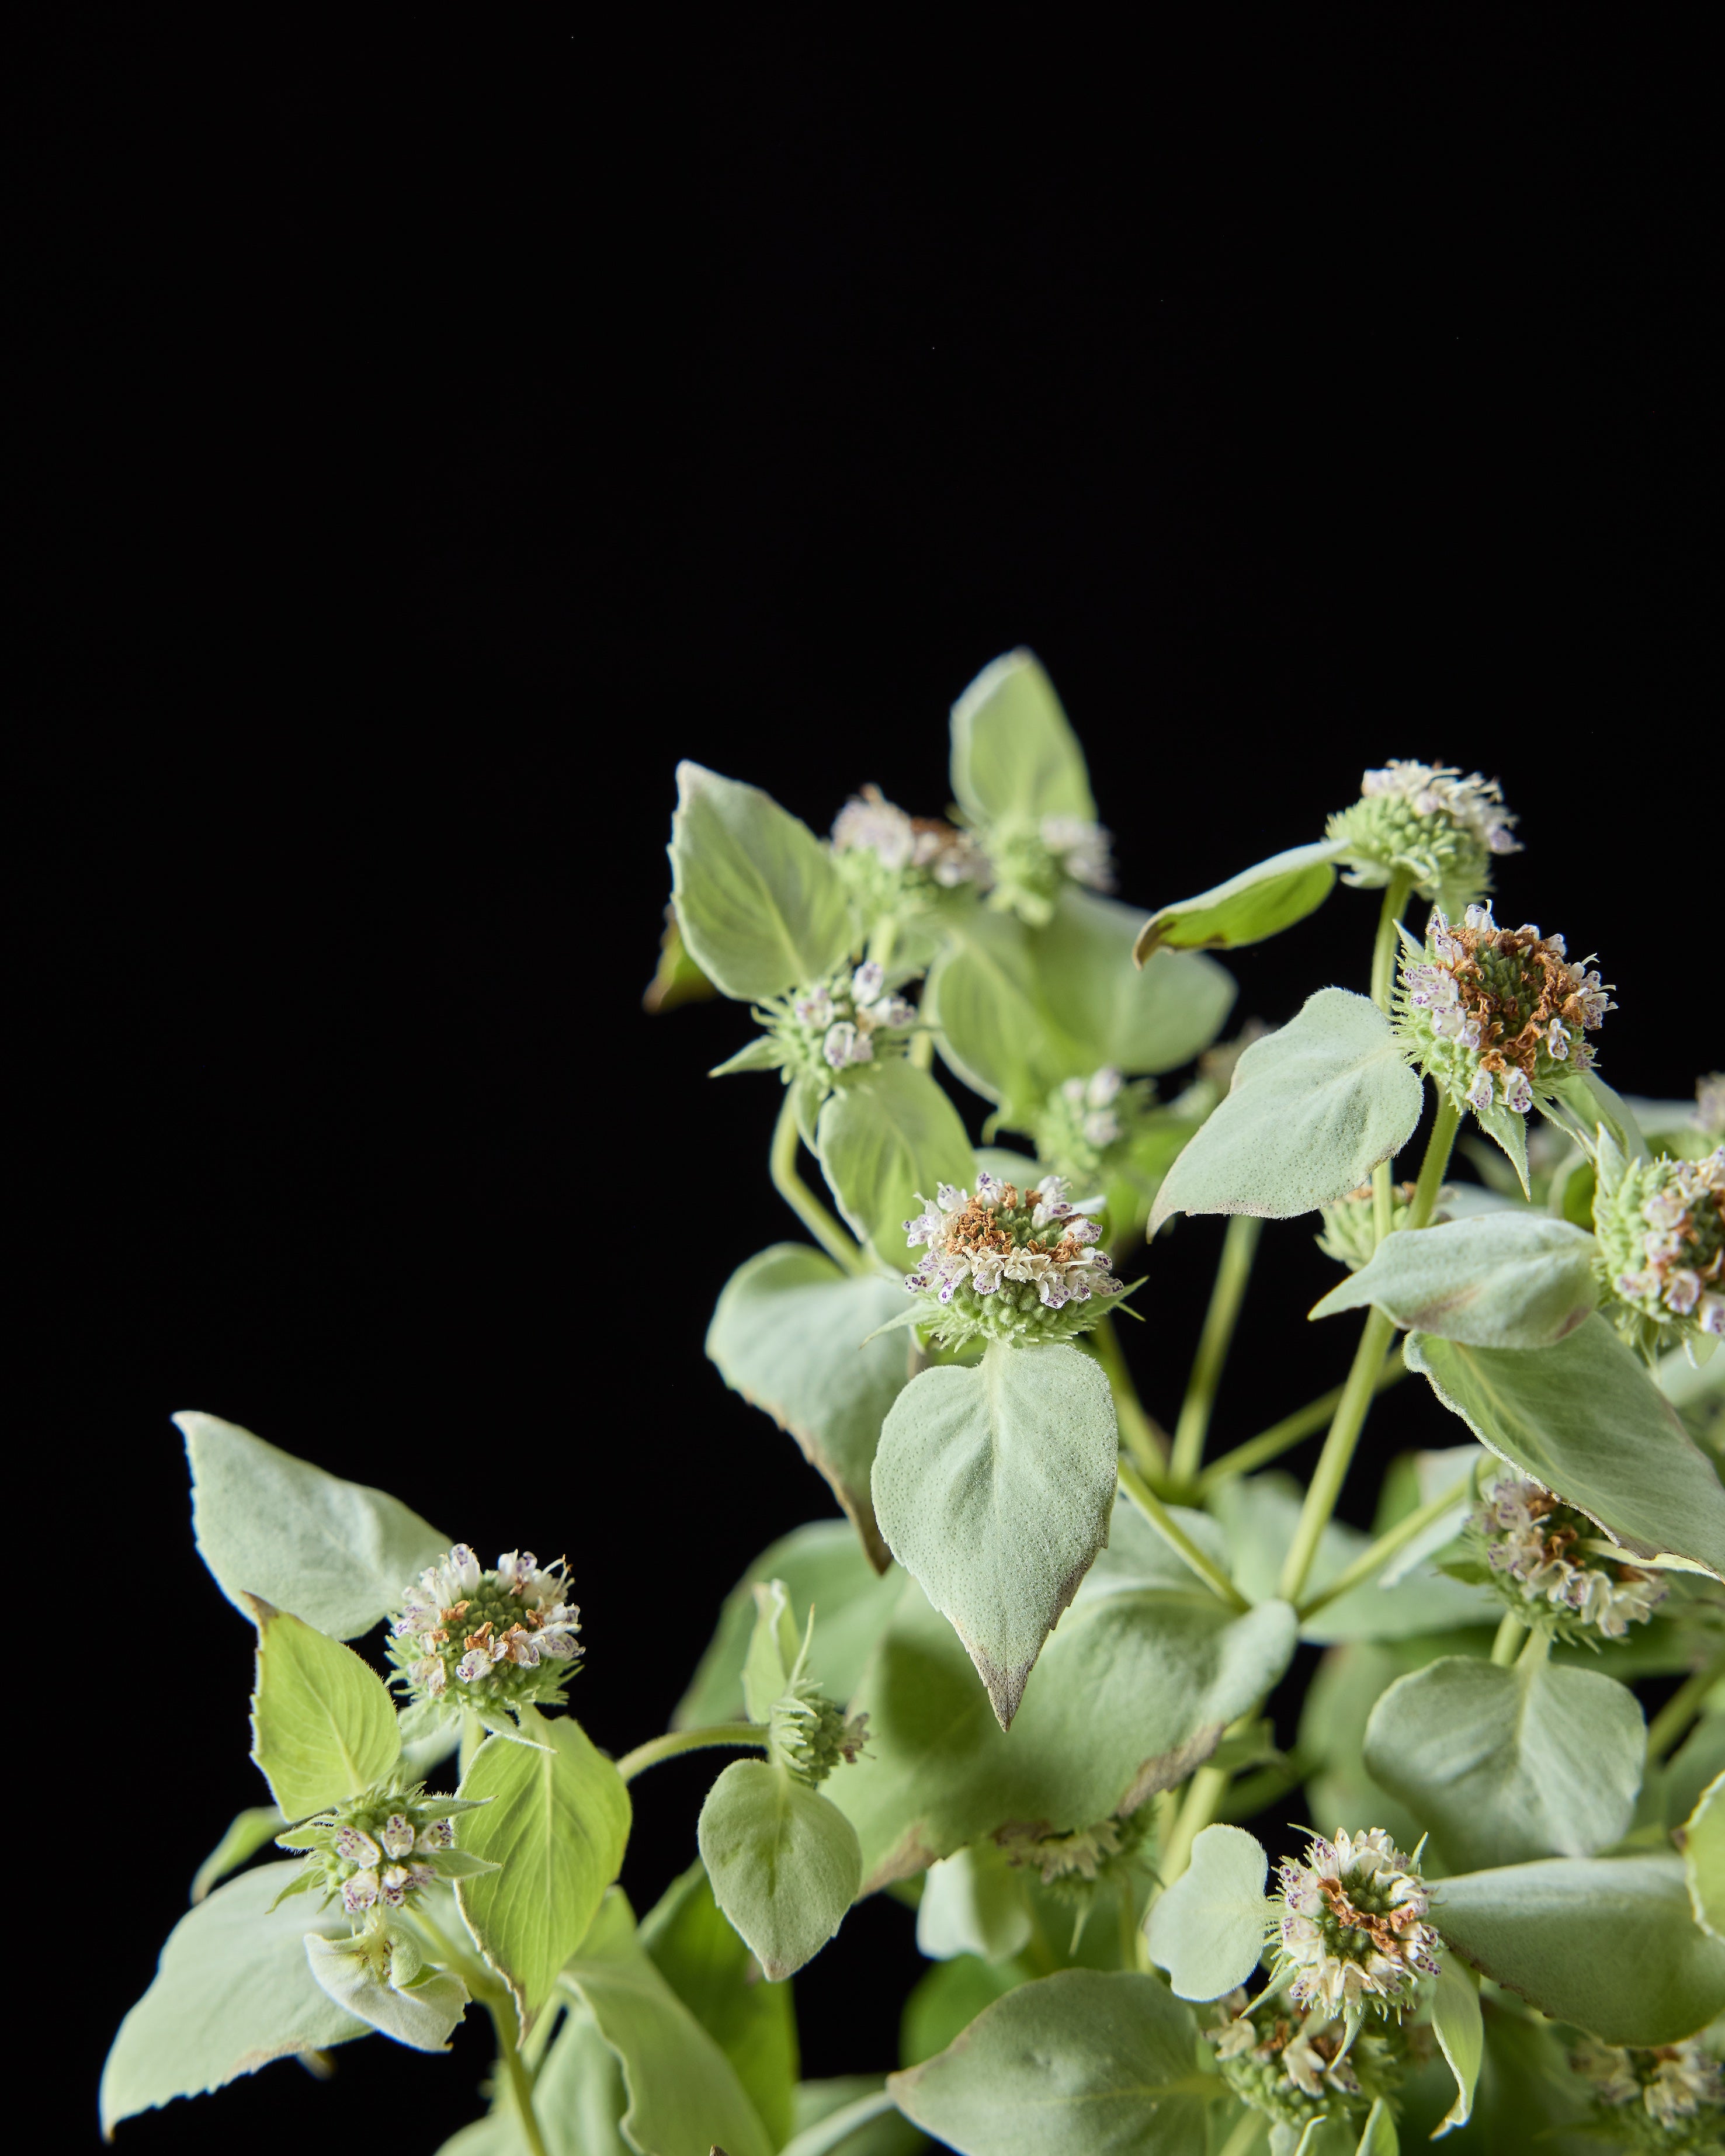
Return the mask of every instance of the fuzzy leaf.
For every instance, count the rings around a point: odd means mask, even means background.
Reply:
[[[228,1599],[244,1611],[245,1594],[261,1598],[339,1640],[360,1636],[399,1603],[407,1584],[449,1547],[446,1537],[385,1491],[343,1481],[275,1448],[239,1427],[206,1414],[187,1412],[172,1417],[184,1436],[192,1476],[193,1527],[198,1550]]]
[[[1434,2138],[1468,2123],[1485,2048],[1478,1976],[1445,1949],[1441,1955],[1441,1969],[1431,2002],[1432,2030],[1456,2083],[1456,2097]]]
[[[781,1042],[771,1034],[762,1034],[750,1041],[707,1073],[711,1078],[781,1068],[785,1060],[785,1050]]]
[[[1010,1725],[1038,1653],[1106,1537],[1117,1482],[1117,1430],[1108,1383],[1096,1363],[1065,1344],[1024,1349],[992,1342],[976,1368],[943,1365],[922,1371],[896,1399],[882,1430],[872,1477],[875,1514],[889,1548],[959,1632],[1004,1728]]]
[[[244,1863],[275,1835],[286,1821],[280,1807],[272,1804],[244,1810],[236,1815],[219,1842],[201,1865],[193,1880],[190,1898],[194,1905],[203,1901],[215,1885]]]
[[[777,1766],[747,1759],[727,1766],[711,1789],[699,1815],[698,1844],[718,1905],[756,1956],[769,1980],[782,1980],[805,1964],[836,1933],[861,1884],[861,1855],[854,1826],[819,1790],[809,1789]]]
[[[1696,1922],[1716,1940],[1725,1941],[1725,1773],[1711,1783],[1683,1830],[1683,1860],[1692,1906]]]
[[[844,884],[829,854],[803,824],[762,791],[685,761],[678,765],[679,805],[673,816],[670,848],[675,907],[684,943],[702,972],[727,996],[748,1003],[816,982],[836,968],[850,947],[852,924]]]
[[[1007,820],[1034,824],[1049,815],[1095,820],[1096,812],[1081,747],[1046,674],[1033,654],[1020,648],[993,661],[971,683],[952,709],[951,777],[954,797],[971,821],[983,824]]]
[[[279,2058],[321,2051],[371,2033],[367,2024],[338,2007],[316,1984],[307,1963],[303,1940],[309,1930],[328,1936],[350,1929],[341,1913],[308,1920],[306,1903],[295,1898],[271,1913],[271,1904],[301,1868],[295,1862],[262,1865],[221,1887],[177,1922],[163,1948],[157,1973],[149,1989],[123,2020],[104,2068],[100,2102],[103,2131],[109,2134],[118,2121],[180,2097],[213,2091]]]
[[[1253,866],[1206,893],[1161,908],[1141,929],[1133,955],[1142,966],[1160,948],[1191,949],[1240,947],[1274,936],[1305,917],[1323,902],[1332,888],[1343,846],[1327,840],[1291,849]]]
[[[1477,1348],[1419,1332],[1409,1334],[1404,1353],[1409,1369],[1425,1373],[1438,1397],[1496,1454],[1599,1523],[1634,1556],[1681,1556],[1725,1578],[1725,1488],[1643,1366],[1597,1312],[1564,1338],[1547,1348],[1525,1351]]]
[[[941,1181],[967,1187],[973,1177],[973,1155],[968,1139],[952,1101],[929,1074],[902,1057],[887,1062],[834,1092],[820,1111],[817,1147],[826,1178],[845,1219],[881,1262],[901,1279],[909,1260],[903,1222],[922,1210],[916,1199],[919,1190],[932,1199]]]
[[[528,1708],[523,1714],[523,1732],[549,1750],[491,1736],[480,1747],[463,1779],[459,1794],[467,1800],[491,1799],[462,1821],[461,1848],[501,1867],[498,1871],[459,1881],[455,1892],[462,1916],[486,1960],[507,1980],[526,2022],[550,1995],[560,1969],[583,1939],[608,1884],[617,1876],[633,1815],[627,1787],[571,1716],[547,1719]]]
[[[1366,1183],[1376,1164],[1399,1152],[1417,1126],[1423,1097],[1421,1081],[1405,1065],[1387,1018],[1367,998],[1336,988],[1317,991],[1291,1024],[1245,1049],[1236,1066],[1230,1092],[1179,1156],[1161,1188],[1149,1224],[1152,1235],[1173,1213],[1245,1213],[1284,1219],[1313,1209]]]
[[[1619,1840],[1629,1828],[1645,1758],[1645,1729],[1640,1705],[1625,1686],[1603,1674],[1541,1661],[1508,1667],[1449,1656],[1400,1679],[1378,1699],[1365,1732],[1364,1759],[1368,1772],[1432,1832],[1451,1867],[1474,1869],[1547,1856],[1587,1856]]]
[[[923,998],[923,1014],[937,1026],[941,1055],[966,1085],[1000,1107],[1004,1119],[1014,1128],[1035,1114],[1049,1092],[1083,1060],[1074,1048],[1060,1039],[1042,1007],[1028,933],[1015,916],[978,907],[954,919],[931,970]]]
[[[1309,1313],[1313,1319],[1375,1304],[1401,1327],[1481,1347],[1527,1350],[1549,1345],[1576,1328],[1596,1306],[1599,1291],[1594,1271],[1594,1238],[1568,1224],[1538,1214],[1504,1211],[1388,1236],[1365,1266],[1335,1287]]]
[[[465,1986],[453,1974],[436,1970],[424,1970],[414,1981],[399,1988],[378,1979],[363,1957],[346,1943],[308,1933],[303,1945],[316,1983],[339,2005],[382,2033],[413,2049],[431,2052],[448,2051],[449,2034],[464,2016],[469,1997]]]
[[[958,1851],[928,1868],[917,1912],[916,1940],[919,1951],[929,1959],[945,1960],[961,1955],[974,1955],[989,1962],[1008,1961],[1020,1953],[1030,1939],[1034,1925],[1023,1871],[1012,1867],[997,1849],[985,1842]]]
[[[1027,1979],[1019,1964],[992,1963],[966,1953],[936,1964],[922,1974],[906,1999],[901,2021],[900,2056],[902,2066],[912,2067],[946,2050],[984,2009]]]
[[[1152,1906],[1145,1928],[1151,1958],[1168,1971],[1175,1996],[1198,2002],[1215,1999],[1245,1984],[1257,1966],[1265,1946],[1269,1906],[1265,1892],[1268,1856],[1256,1837],[1233,1825],[1214,1825],[1204,1828],[1194,1840],[1189,1868]]]
[[[352,1650],[265,1602],[248,1597],[258,1629],[252,1754],[285,1818],[302,1818],[381,1781],[398,1763],[401,1748],[396,1709],[382,1681]]]
[[[789,1605],[788,1592],[782,1580],[757,1583],[753,1589],[756,1618],[743,1666],[743,1686],[746,1707],[752,1722],[766,1722],[773,1705],[786,1692],[791,1671],[797,1661],[801,1640]]]
[[[706,1352],[729,1385],[791,1434],[849,1515],[878,1571],[891,1560],[875,1521],[870,1491],[870,1471],[883,1419],[908,1377],[906,1343],[891,1337],[870,1341],[869,1334],[901,1313],[908,1298],[898,1281],[847,1275],[823,1254],[806,1245],[782,1243],[757,1255],[732,1275],[721,1295],[706,1341]]]
[[[1676,1855],[1545,1861],[1468,1873],[1443,1881],[1434,1891],[1432,1917],[1446,1943],[1475,1969],[1517,1993],[1554,2020],[1568,2022],[1609,2044],[1652,2047],[1686,2038],[1725,2010],[1725,1943],[1708,1937],[1692,1920],[1681,1861]]]
[[[1205,2144],[1204,2107],[1223,2090],[1219,2080],[1201,2070],[1194,2055],[1197,2037],[1192,2015],[1156,1979],[1137,1973],[1071,1969],[1016,1989],[988,2009],[942,2054],[889,2078],[888,2089],[906,2116],[955,2148],[989,2156],[1101,2156],[1101,2152],[1132,2152],[1132,2156],[1189,2156]]]
[[[1087,1075],[1106,1065],[1131,1075],[1163,1073],[1190,1061],[1214,1040],[1236,997],[1235,983],[1220,965],[1196,953],[1165,952],[1138,972],[1131,963],[1140,911],[1072,886],[1063,890],[1051,921],[1029,932],[1028,942],[1042,1007],[1076,1052],[1057,1072],[1057,1078]]]

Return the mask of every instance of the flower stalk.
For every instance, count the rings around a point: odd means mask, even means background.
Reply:
[[[1229,1219],[1215,1281],[1174,1436],[1169,1469],[1170,1480],[1176,1487],[1187,1488],[1197,1479],[1216,1393],[1237,1322],[1263,1224],[1258,1216],[1238,1214]]]

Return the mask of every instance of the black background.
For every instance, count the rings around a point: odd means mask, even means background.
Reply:
[[[56,1480],[35,1527],[14,1516],[14,1797],[39,1769],[80,1800],[46,1845],[54,1998],[15,2010],[67,2066],[78,2136],[102,2051],[228,1815],[263,1793],[244,1756],[249,1636],[194,1557],[172,1409],[202,1406],[408,1502],[481,1548],[568,1548],[589,1646],[574,1703],[598,1742],[619,1751],[663,1726],[729,1584],[767,1540],[831,1506],[788,1440],[725,1391],[700,1351],[714,1295],[737,1262],[794,1228],[764,1179],[773,1081],[701,1077],[749,1029],[730,1005],[646,1019],[677,757],[762,783],[819,830],[864,778],[919,812],[945,805],[945,709],[983,663],[1020,641],[1040,651],[1084,739],[1129,898],[1152,906],[1317,833],[1370,762],[1417,755],[1501,773],[1529,850],[1504,867],[1501,910],[1600,949],[1619,992],[1603,1063],[1623,1091],[1677,1095],[1721,1050],[1712,1002],[1715,558],[1717,338],[1697,13],[1341,14],[1298,28],[1221,11],[1200,43],[1158,23],[1127,40],[1019,5],[937,38],[927,23],[547,23],[538,42],[499,30],[213,45],[141,23],[87,23],[33,51],[16,131],[27,234],[17,590],[29,630],[18,835],[24,1347],[42,1358],[22,1453]],[[326,2090],[290,2066],[121,2130],[138,2151],[394,2135],[427,2150],[475,2109],[484,2038],[464,2030],[449,2061],[354,2046]],[[1336,1379],[1350,1339],[1302,1318],[1330,1272],[1300,1221],[1270,1229],[1215,1438],[1230,1443]],[[907,1912],[878,1899],[796,1983],[809,2073],[886,2066],[916,1960]],[[1281,1021],[1316,984],[1363,985],[1375,901],[1344,892],[1293,934],[1238,957],[1241,1014]],[[1198,1221],[1158,1251],[1129,1345],[1151,1406],[1173,1417],[1220,1229]],[[625,1882],[641,1908],[689,1859],[707,1762],[643,1779]],[[1361,1518],[1391,1452],[1455,1432],[1410,1387],[1378,1414],[1345,1505]]]

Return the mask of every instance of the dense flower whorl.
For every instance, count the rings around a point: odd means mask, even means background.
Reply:
[[[1648,1345],[1692,1331],[1725,1336],[1725,1145],[1698,1162],[1664,1158],[1629,1163],[1614,1183],[1602,1171],[1595,1190],[1594,1224],[1599,1244],[1599,1270],[1606,1286],[1648,1333]]]
[[[1319,1208],[1324,1224],[1323,1231],[1314,1239],[1324,1253],[1353,1272],[1362,1269],[1373,1255],[1377,1246],[1373,1190],[1368,1183]],[[1404,1228],[1410,1215],[1417,1185],[1406,1180],[1394,1188],[1392,1209],[1392,1232]],[[1429,1225],[1441,1224],[1450,1218],[1444,1206],[1455,1194],[1451,1185],[1440,1188]]]
[[[1667,2156],[1688,2156],[1691,2151],[1717,2150],[1725,2141],[1725,2076],[1698,2036],[1676,2044],[1645,2050],[1612,2046],[1588,2037],[1570,2055],[1571,2067],[1590,2086],[1601,2124],[1629,2138],[1634,2148],[1667,2152]]]
[[[833,853],[866,919],[914,915],[927,911],[937,892],[972,884],[985,889],[993,879],[988,858],[973,835],[938,819],[914,818],[885,798],[878,786],[866,785],[840,811],[832,828]]]
[[[422,1784],[403,1787],[391,1783],[363,1793],[289,1830],[279,1838],[281,1845],[306,1854],[305,1867],[291,1892],[321,1889],[323,1905],[336,1898],[356,1926],[382,1920],[389,1910],[398,1910],[453,1867],[454,1815],[472,1808],[466,1799],[427,1795]]]
[[[559,1698],[581,1653],[578,1608],[564,1600],[568,1579],[564,1559],[542,1570],[532,1552],[507,1552],[492,1570],[483,1569],[470,1547],[458,1544],[406,1590],[402,1614],[393,1623],[389,1653],[414,1693],[452,1706],[500,1708]]]
[[[1503,1471],[1485,1487],[1470,1519],[1470,1532],[1485,1561],[1492,1584],[1512,1612],[1527,1625],[1545,1627],[1574,1644],[1592,1635],[1615,1640],[1625,1637],[1631,1623],[1645,1622],[1668,1593],[1665,1581],[1627,1561],[1614,1562],[1582,1547],[1602,1538],[1594,1522],[1564,1505],[1538,1483]]]
[[[1511,931],[1496,927],[1488,906],[1471,905],[1461,925],[1453,927],[1440,908],[1431,915],[1423,949],[1406,937],[1395,1011],[1397,1026],[1423,1070],[1444,1088],[1454,1106],[1483,1115],[1501,1105],[1524,1116],[1566,1070],[1586,1070],[1594,1055],[1584,1034],[1598,1029],[1614,1004],[1590,960],[1569,963],[1562,936],[1543,937],[1531,923]]]
[[[903,1053],[906,1031],[915,1023],[915,1009],[901,995],[887,993],[884,968],[873,960],[789,999],[789,1025],[778,1028],[783,1037],[796,1035],[793,1060],[823,1072],[828,1078],[850,1067],[874,1062],[879,1055]]]
[[[1105,1066],[1086,1078],[1072,1077],[1054,1090],[1030,1124],[1039,1156],[1070,1180],[1093,1183],[1103,1175],[1105,1160],[1111,1150],[1132,1136],[1153,1104],[1155,1089],[1151,1081],[1125,1081],[1117,1068]]]
[[[1348,2046],[1346,2022],[1317,2010],[1307,2015],[1288,2012],[1280,1998],[1254,2007],[1242,1989],[1218,2002],[1222,2020],[1204,2033],[1214,2047],[1219,2067],[1230,2087],[1249,2107],[1298,2131],[1314,2120],[1349,2118],[1364,2110],[1377,2097],[1390,2092],[1400,2080],[1399,2065],[1383,2035],[1363,2033]]]
[[[1491,858],[1522,850],[1512,834],[1517,819],[1504,806],[1500,785],[1476,773],[1464,778],[1457,767],[1393,759],[1384,767],[1363,774],[1360,799],[1328,819],[1326,836],[1348,846],[1349,880],[1365,888],[1384,886],[1398,870],[1412,875],[1420,894],[1456,909],[1489,889]]]
[[[866,1713],[852,1717],[806,1680],[793,1680],[788,1691],[772,1705],[768,1718],[768,1755],[806,1786],[817,1787],[841,1763],[855,1764],[866,1749],[869,1717]]]
[[[1050,815],[1034,823],[1002,822],[980,834],[993,870],[993,884],[988,903],[999,910],[1011,910],[1032,926],[1045,925],[1053,916],[1063,882],[1070,881],[1106,892],[1114,888],[1111,833],[1099,824],[1075,817]]]
[[[1109,1303],[1124,1291],[1100,1245],[1101,1230],[1088,1215],[1102,1209],[1100,1197],[1073,1204],[1065,1179],[1051,1173],[1025,1190],[985,1173],[978,1175],[975,1194],[942,1183],[932,1203],[916,1194],[925,1210],[904,1223],[909,1247],[926,1246],[928,1255],[905,1280],[907,1291],[927,1297],[932,1307],[928,1322],[937,1337],[952,1345],[975,1337],[1037,1342],[1070,1337],[1096,1322]]]
[[[1276,1925],[1279,1974],[1293,1969],[1288,1996],[1301,2008],[1356,2017],[1363,2008],[1396,2017],[1411,2003],[1420,1975],[1438,1974],[1439,1933],[1425,1920],[1430,1903],[1422,1876],[1381,1829],[1352,1835],[1345,1831],[1311,1842],[1305,1862],[1286,1859],[1279,1868],[1281,1912]]]

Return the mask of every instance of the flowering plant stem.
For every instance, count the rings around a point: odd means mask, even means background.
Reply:
[[[1108,1381],[1113,1398],[1120,1435],[1141,1472],[1159,1481],[1166,1471],[1169,1442],[1166,1434],[1142,1405],[1127,1367],[1111,1317],[1104,1317],[1089,1337]]]
[[[1512,1666],[1515,1661],[1526,1627],[1512,1611],[1506,1611],[1495,1636],[1490,1658],[1494,1666],[1504,1667]]]
[[[652,1765],[693,1750],[725,1747],[765,1749],[768,1732],[766,1724],[729,1723],[674,1732],[647,1742],[629,1752],[616,1762],[618,1773],[626,1783]]]
[[[1648,1727],[1647,1755],[1650,1761],[1661,1761],[1685,1733],[1712,1687],[1725,1675],[1725,1650],[1691,1675],[1652,1718]]]
[[[769,1171],[773,1185],[823,1249],[842,1267],[853,1274],[865,1275],[873,1270],[866,1254],[809,1188],[797,1172],[796,1161],[800,1136],[791,1091],[787,1089],[775,1128],[769,1156]]]
[[[1227,1479],[1253,1471],[1278,1457],[1312,1433],[1327,1424],[1341,1399],[1344,1388],[1339,1385],[1205,1466],[1198,1477],[1197,1491],[1201,1497]],[[1400,1382],[1409,1373],[1399,1359],[1385,1361],[1374,1383],[1374,1396]]]
[[[1296,1612],[1303,1621],[1348,1592],[1370,1580],[1395,1553],[1435,1521],[1468,1496],[1472,1487],[1471,1474],[1438,1497],[1412,1512],[1373,1542],[1359,1557],[1325,1587],[1300,1603]]]
[[[1224,1572],[1188,1537],[1132,1464],[1122,1460],[1117,1467],[1120,1484],[1158,1532],[1216,1595],[1230,1607],[1244,1614],[1251,1605]]]
[[[433,1948],[435,1958],[457,1973],[470,1994],[485,2005],[493,2024],[498,2048],[528,2156],[549,2156],[532,2103],[534,2070],[523,2056],[517,2038],[518,2015],[515,1999],[507,1988],[472,1957],[458,1948],[423,1908],[415,1908],[410,1923]],[[540,2027],[548,2030],[552,2016],[542,2016]]]
[[[1214,1288],[1175,1432],[1169,1470],[1172,1484],[1183,1489],[1196,1481],[1215,1396],[1233,1336],[1262,1227],[1260,1217],[1241,1214],[1230,1218]]]

